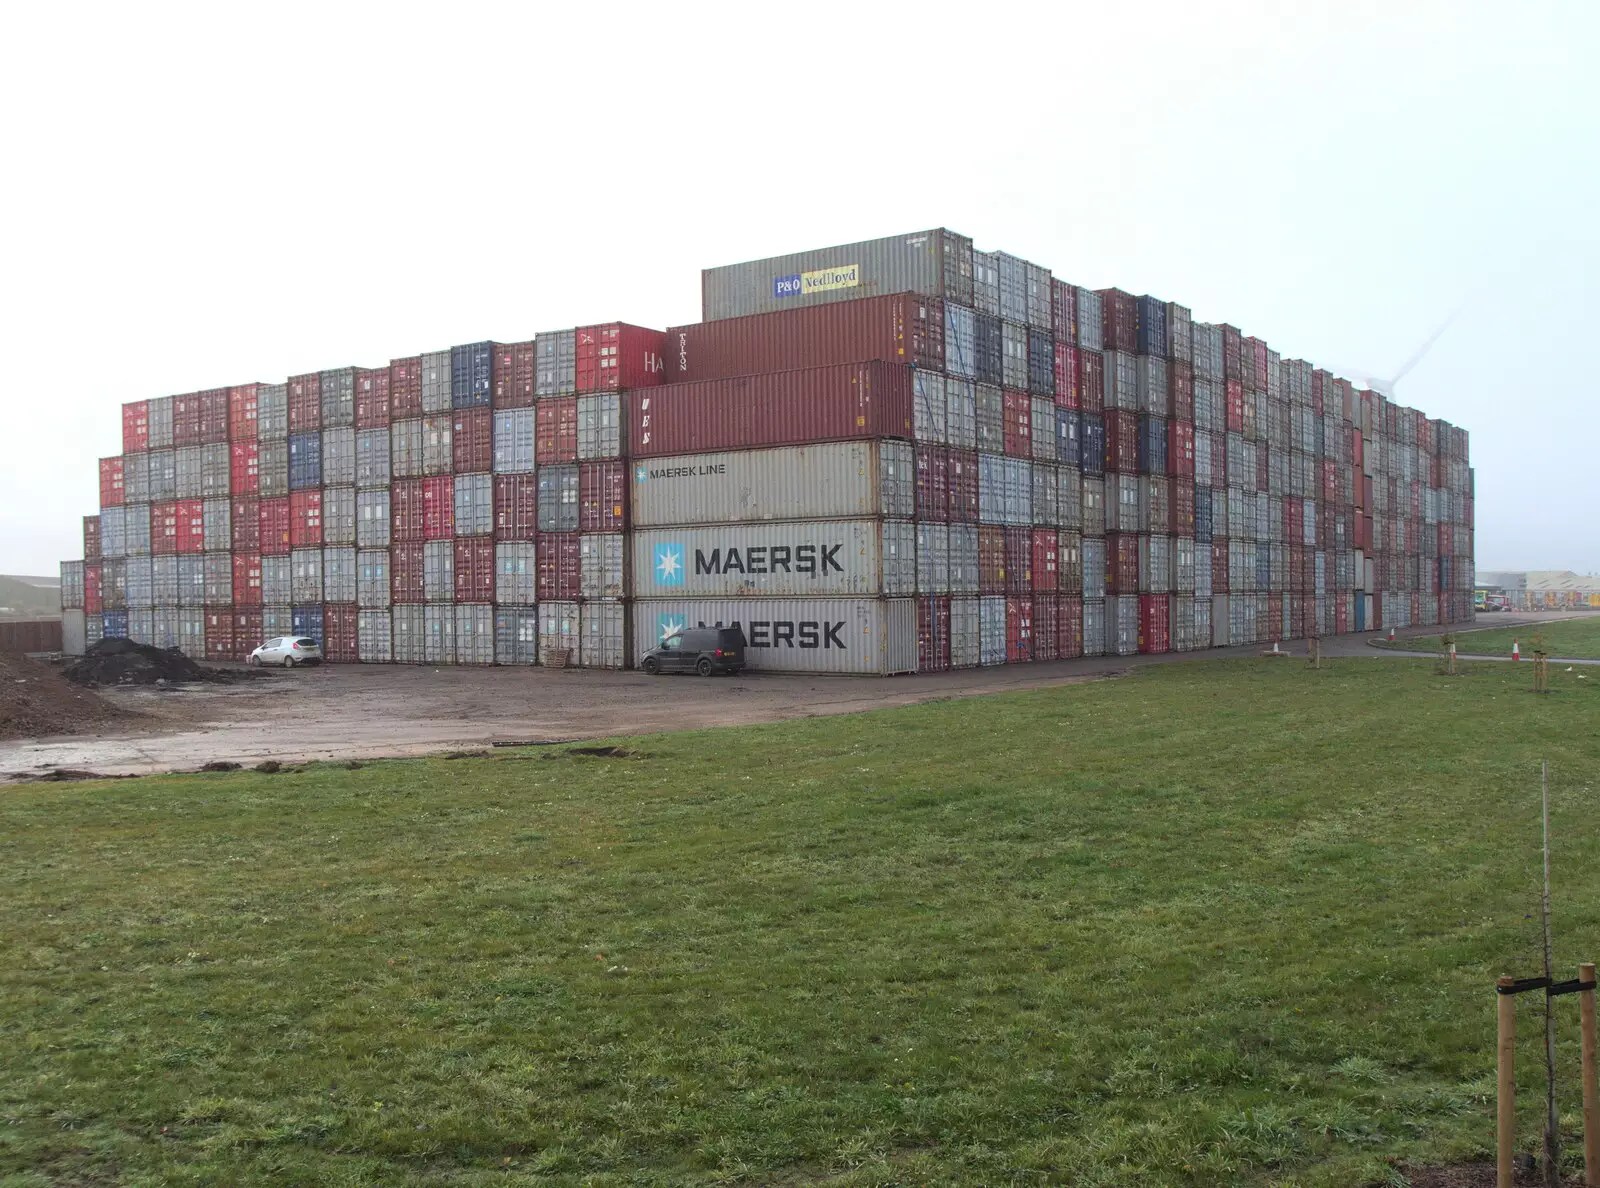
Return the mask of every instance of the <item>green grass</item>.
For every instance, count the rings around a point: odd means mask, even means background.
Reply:
[[[0,1185],[547,1185],[815,1184],[1338,1185],[1391,1182],[1387,1160],[1469,1157],[1492,1142],[1494,976],[1537,972],[1538,759],[1552,762],[1558,960],[1564,977],[1600,950],[1600,822],[1593,810],[1600,684],[1559,675],[1552,697],[1533,697],[1520,670],[1484,663],[1445,679],[1428,660],[1360,659],[1313,672],[1298,662],[1207,661],[1145,669],[1124,680],[810,721],[629,740],[646,758],[603,759],[529,750],[478,758],[14,788],[0,794]],[[1525,1147],[1537,1142],[1536,1005],[1526,997],[1520,1054]],[[1576,1126],[1576,1001],[1561,998],[1564,1117]]]
[[[1561,620],[1540,624],[1457,632],[1455,636],[1458,654],[1510,655],[1513,639],[1517,640],[1524,656],[1531,652],[1536,634],[1542,634],[1545,652],[1552,657],[1600,659],[1600,613],[1588,618]],[[1379,642],[1378,646],[1417,651],[1443,651],[1442,634]]]

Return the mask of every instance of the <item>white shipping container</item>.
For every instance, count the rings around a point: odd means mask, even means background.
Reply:
[[[495,474],[532,473],[535,469],[535,411],[532,407],[495,411],[493,422],[493,470]]]
[[[504,542],[496,544],[496,577],[495,602],[503,606],[533,606],[536,601],[537,574],[536,561],[536,546],[534,542]],[[537,629],[536,623],[531,634],[536,641]]]
[[[230,552],[211,552],[205,554],[203,560],[203,605],[210,607],[227,607],[233,604],[233,558]]]
[[[945,378],[937,372],[920,369],[914,373],[913,436],[919,442],[941,444],[948,443],[948,398]]]
[[[626,605],[619,600],[589,601],[580,604],[580,641],[578,661],[581,667],[600,669],[622,669],[628,667],[627,624]]]
[[[690,524],[746,523],[776,520],[808,521],[864,517],[910,518],[914,513],[914,460],[911,445],[902,441],[836,443],[788,448],[689,455],[635,461],[631,472],[632,525],[637,528]]]
[[[257,468],[258,493],[261,498],[281,497],[288,494],[289,447],[286,439],[269,441],[263,440],[258,442]],[[154,466],[152,462],[152,492],[156,486]]]
[[[177,645],[184,654],[192,659],[205,659],[204,610],[198,607],[184,607],[177,610]]]
[[[1032,467],[1029,461],[982,452],[978,459],[978,487],[979,519],[981,523],[1021,526],[1030,526],[1032,522]]]
[[[622,430],[624,400],[619,394],[579,395],[577,403],[577,455],[580,461],[598,460],[619,457],[622,453],[626,435]]]
[[[684,597],[721,598],[747,596],[773,598],[840,595],[909,595],[915,593],[916,571],[915,527],[910,521],[830,520],[826,521],[645,530],[632,533],[633,588],[637,597]]]
[[[739,626],[745,634],[747,666],[756,671],[795,671],[885,675],[914,672],[917,665],[917,620],[914,600],[873,598],[803,598],[795,599],[679,600],[639,600],[630,604],[635,647],[642,652],[673,631],[700,626]]]
[[[453,417],[449,415],[436,416],[424,416],[421,421],[422,451],[422,474],[430,476],[450,475],[453,470]]]
[[[291,602],[292,584],[292,569],[291,558],[287,555],[261,556],[261,577],[262,601],[265,606],[286,606]],[[285,627],[279,634],[286,632],[292,628]],[[275,634],[268,630],[267,635]]]
[[[70,656],[82,655],[89,645],[87,624],[88,617],[82,608],[69,608],[63,610],[62,621],[63,653]]]
[[[1212,622],[1212,600],[1208,597],[1197,597],[1194,601],[1194,619],[1195,649],[1202,650],[1212,646],[1214,636]]]
[[[356,429],[347,427],[325,428],[321,431],[322,459],[321,481],[324,486],[352,485],[356,484]]]
[[[85,561],[67,561],[60,563],[60,604],[63,610],[83,610],[85,602]]]
[[[125,502],[149,502],[151,498],[149,484],[149,454],[142,452],[123,455],[123,497]]]
[[[948,444],[953,448],[971,450],[976,448],[977,434],[975,384],[971,379],[960,379],[953,376],[946,379]]]
[[[123,572],[123,603],[130,609],[150,609],[158,600],[158,572],[160,576],[159,601],[166,605],[177,605],[179,587],[176,555],[157,557],[136,557],[127,559]]]
[[[390,611],[385,610],[364,609],[358,612],[358,624],[357,635],[359,660],[363,663],[388,663],[393,660]]]
[[[624,569],[625,537],[620,533],[607,534],[585,534],[580,539],[580,597],[587,599],[622,598],[625,587]]]
[[[208,551],[231,551],[232,545],[231,502],[226,498],[206,500],[203,505],[203,546]]]
[[[203,488],[203,451],[201,446],[178,447],[174,452],[176,473],[175,484],[175,498],[180,499],[195,499],[202,498]]]

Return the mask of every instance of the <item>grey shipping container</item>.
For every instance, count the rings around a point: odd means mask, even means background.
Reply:
[[[99,516],[101,553],[102,558],[124,558],[127,554],[126,515],[126,507],[108,507],[102,509]]]
[[[262,615],[262,638],[268,639],[293,633],[293,611],[288,605],[276,605],[268,604],[263,606]]]
[[[538,631],[539,625],[537,608],[531,604],[522,606],[501,605],[496,608],[495,623],[495,661],[502,665],[533,665],[538,663]]]
[[[974,251],[972,255],[973,263],[973,295],[971,304],[978,313],[999,318],[1001,311],[999,284],[999,270],[997,254]]]
[[[385,488],[380,490],[364,490],[356,492],[356,544],[363,548],[387,548],[391,542],[390,515],[390,490]]]
[[[125,502],[147,502],[151,500],[149,481],[149,455],[143,452],[123,455],[123,489]]]
[[[973,668],[979,665],[981,637],[980,600],[975,597],[952,597],[950,607],[950,644],[952,669]]]
[[[553,602],[540,604],[539,610],[538,662],[542,665],[552,664],[554,652],[563,651],[569,654],[569,663],[575,664],[578,658],[581,626],[578,603],[573,602]]]
[[[62,621],[62,650],[65,655],[82,655],[88,647],[87,628],[88,617],[82,608],[69,608],[63,610]]]
[[[148,428],[147,447],[150,451],[173,448],[173,421],[172,396],[152,398],[148,403]]]
[[[227,443],[215,443],[201,446],[201,472],[200,497],[208,499],[225,499],[229,497],[231,486],[231,452]]]
[[[630,658],[627,643],[628,624],[625,603],[608,600],[582,602],[579,608],[580,626],[579,665],[586,668],[607,669],[621,669],[627,667]]]
[[[323,428],[321,435],[322,457],[321,481],[324,486],[354,485],[356,481],[356,430],[350,427]]]
[[[176,450],[168,449],[151,451],[148,456],[147,469],[149,500],[153,502],[166,502],[178,498]],[[287,481],[287,464],[285,460],[285,484]]]
[[[1097,351],[1103,349],[1103,299],[1097,291],[1081,286],[1077,290],[1076,300],[1078,329],[1078,346]],[[1087,626],[1084,637],[1088,638]]]
[[[198,446],[179,447],[174,451],[176,472],[175,493],[177,499],[194,499],[203,497],[203,471],[204,447]]]
[[[357,430],[355,438],[355,485],[365,489],[387,488],[390,484],[391,475],[390,466],[391,427]]]
[[[358,612],[357,624],[358,659],[364,663],[387,663],[393,660],[390,611],[363,609]]]
[[[779,598],[850,595],[912,595],[916,588],[915,526],[907,521],[831,520],[645,530],[632,533],[633,590],[637,597],[756,597]]]
[[[387,548],[360,549],[356,555],[357,588],[356,601],[362,609],[387,609],[391,601],[390,568],[390,554]]]
[[[704,270],[702,274],[702,320],[710,321],[866,297],[911,292],[972,304],[973,253],[970,239],[942,229],[932,230],[819,249]]]
[[[127,556],[148,555],[152,550],[152,524],[149,505],[143,504],[128,504],[124,510],[124,539]]]
[[[536,544],[531,542],[503,542],[496,545],[496,571],[495,602],[504,606],[526,606],[531,609],[536,600],[537,587]]]
[[[424,413],[448,413],[452,408],[452,355],[450,350],[446,350],[426,353],[421,356],[421,406]]]
[[[122,569],[124,590],[122,603],[129,609],[148,609],[156,604],[158,597],[163,604],[177,605],[179,588],[176,556],[148,557],[128,558]]]
[[[456,663],[455,629],[456,625],[455,606],[447,604],[431,604],[423,607],[423,647],[422,651],[424,662],[436,664],[452,664]]]
[[[495,661],[495,638],[494,607],[482,604],[456,605],[454,631],[455,662],[464,665],[492,665]]]
[[[233,560],[231,552],[207,552],[203,557],[203,605],[217,607],[231,606],[233,599]]]
[[[537,520],[539,532],[576,532],[579,524],[579,467],[575,464],[540,467],[537,473],[538,491]]]
[[[286,440],[288,432],[287,401],[287,384],[262,384],[257,387],[257,414],[256,425],[258,442],[277,440]]]
[[[493,469],[496,474],[531,473],[535,470],[535,409],[530,407],[495,411],[493,426]]]
[[[426,607],[419,605],[397,605],[391,608],[391,653],[395,663],[418,664],[426,662],[425,638],[426,634]]]
[[[980,639],[979,662],[981,666],[998,666],[1006,663],[1006,632],[1007,624],[1006,601],[1004,597],[990,596],[979,599],[979,613]]]
[[[84,609],[85,599],[85,563],[81,561],[60,562],[60,606],[64,609]]]
[[[1032,483],[1031,464],[1023,460],[984,453],[978,457],[978,488],[979,520],[984,523],[1023,526],[1032,525]]]
[[[357,551],[352,547],[324,547],[323,552],[322,570],[323,590],[323,600],[332,603],[349,603],[357,601]]]
[[[424,598],[429,603],[452,602],[454,598],[454,543],[450,540],[425,541],[423,548],[424,574]]]
[[[291,602],[292,586],[292,565],[290,557],[286,555],[261,557],[261,575],[262,601],[265,606],[287,605]]]
[[[489,474],[457,475],[454,481],[454,534],[458,537],[489,535],[494,530],[493,479]]]
[[[952,595],[977,594],[980,589],[978,530],[977,525],[965,524],[953,524],[949,526],[950,542],[949,560],[950,588]]]
[[[634,527],[870,517],[910,518],[914,513],[914,459],[911,444],[897,441],[858,441],[776,449],[689,455],[636,461],[633,465],[631,490],[632,520]]]
[[[619,394],[594,394],[577,397],[577,455],[580,461],[608,459],[621,456],[627,436],[622,424],[626,402]]]
[[[204,501],[202,514],[203,534],[203,544],[206,551],[231,551],[232,545],[231,502],[226,498],[217,498]]]
[[[917,629],[914,599],[854,598],[800,598],[794,599],[678,600],[635,600],[631,605],[634,646],[641,653],[675,631],[700,626],[739,626],[745,635],[747,666],[756,671],[799,671],[886,675],[917,670]]]
[[[619,533],[609,534],[585,534],[580,539],[580,597],[587,599],[621,598],[625,590],[625,537]]]
[[[942,595],[950,593],[950,527],[944,524],[918,523],[916,527],[917,569],[917,594],[926,596]]]
[[[451,474],[453,469],[453,416],[424,416],[421,423],[422,435],[422,471],[424,475],[439,476]]]
[[[258,441],[258,484],[260,497],[265,498],[286,496],[289,492],[289,450],[287,438]]]
[[[414,478],[423,476],[423,421],[415,418],[392,422],[390,429],[390,465],[392,478]]]
[[[177,645],[183,653],[192,659],[204,659],[204,610],[198,607],[184,607],[177,612]]]
[[[291,602],[297,605],[322,603],[323,599],[322,564],[322,550],[318,548],[293,549],[290,554],[291,570]]]
[[[331,487],[323,491],[321,514],[323,543],[327,545],[352,546],[356,544],[356,490],[347,486],[335,488]]]
[[[126,637],[135,642],[153,646],[154,634],[154,613],[152,608],[137,608],[126,611],[127,621]]]
[[[575,392],[575,329],[539,333],[535,337],[535,397],[540,398],[567,395]]]
[[[355,369],[350,367],[321,371],[320,376],[321,410],[321,426],[325,435],[328,430],[353,427],[355,420]]]

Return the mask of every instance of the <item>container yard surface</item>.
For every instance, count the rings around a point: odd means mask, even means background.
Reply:
[[[1558,673],[1552,697],[1529,695],[1527,665],[1474,664],[1460,678],[1370,649],[1317,672],[1298,662],[1212,659],[1153,665],[1124,679],[765,726],[614,738],[598,746],[512,748],[474,757],[8,788],[1,799],[0,986],[11,1043],[0,1088],[0,1177],[23,1183],[994,1184],[1311,1188],[1479,1182],[1396,1176],[1493,1142],[1493,977],[1536,968],[1539,760],[1548,760],[1562,920],[1600,917],[1600,828],[1591,807],[1600,683]],[[611,720],[688,725],[696,699],[748,683],[677,679],[630,686]],[[477,674],[462,714],[538,687],[569,706],[585,683],[555,674]],[[831,689],[878,701],[899,682],[833,680]],[[1577,1065],[1575,1010],[1562,1016],[1562,1066]],[[1561,1080],[1561,1116],[1578,1117],[1580,1089],[1576,1074]],[[1526,1092],[1521,1132],[1535,1136],[1543,1096]],[[415,698],[431,671],[384,683]],[[1589,955],[1571,931],[1562,965]],[[352,719],[389,707],[354,699]],[[792,697],[812,682],[769,680]]]

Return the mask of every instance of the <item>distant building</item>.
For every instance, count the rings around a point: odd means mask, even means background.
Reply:
[[[1600,608],[1600,575],[1585,575],[1567,571],[1527,571],[1523,572],[1483,571],[1476,574],[1476,589],[1505,594],[1512,609],[1518,610]]]

